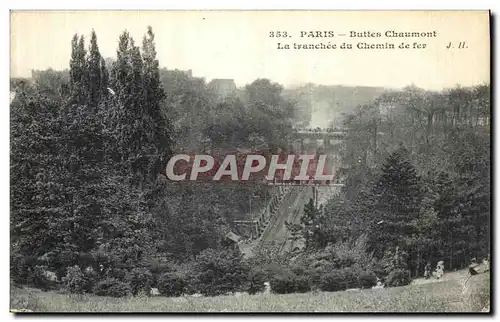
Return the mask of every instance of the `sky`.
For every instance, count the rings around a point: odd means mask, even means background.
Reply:
[[[103,56],[115,58],[119,35],[126,29],[139,45],[150,24],[153,28],[160,66],[171,69],[192,70],[194,76],[207,78],[207,82],[214,78],[231,78],[240,86],[247,84],[258,78],[267,78],[285,85],[312,83],[328,85],[371,86],[399,88],[412,84],[433,91],[458,85],[467,86],[490,82],[490,60],[489,19],[487,11],[250,11],[12,11],[11,16],[11,77],[30,77],[32,69],[64,69],[69,67],[71,40],[75,33],[84,35],[87,41],[93,28],[96,32],[100,51]],[[383,35],[388,30],[403,32],[437,32],[436,38],[349,37],[350,32],[379,32]],[[354,49],[278,50],[278,44],[335,44],[339,47],[343,42],[353,44]],[[412,46],[414,42],[427,45],[424,49],[369,50],[355,48],[358,43],[380,44],[393,43],[397,47],[403,42]],[[301,32],[332,31],[335,36],[331,38],[301,37]],[[269,38],[271,31],[286,31],[291,38]],[[465,42],[467,48],[457,49],[459,42]],[[446,48],[451,41],[454,48]]]

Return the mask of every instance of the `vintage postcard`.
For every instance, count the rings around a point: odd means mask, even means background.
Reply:
[[[10,312],[295,312],[368,313],[477,312],[490,313],[491,189],[490,11],[10,11]]]

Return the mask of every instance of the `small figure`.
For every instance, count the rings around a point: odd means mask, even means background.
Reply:
[[[466,286],[469,279],[473,276],[478,274],[478,271],[474,268],[478,266],[474,257],[471,261],[471,263],[469,266],[469,270],[468,268],[469,274],[464,283],[464,293],[466,290]]]
[[[399,250],[399,246],[396,246],[396,249],[394,257],[394,263],[396,267],[399,267],[400,261]]]
[[[372,286],[372,289],[379,289],[384,288],[384,284],[382,283],[381,279],[377,277],[376,280],[377,278],[377,282],[375,286]]]
[[[490,270],[489,257],[489,256],[483,259],[483,261],[484,268],[483,272],[488,272]]]
[[[271,287],[269,282],[264,282],[264,294],[270,294],[271,292]]]
[[[444,261],[440,261],[437,263],[436,270],[436,278],[439,279],[444,275]]]
[[[473,267],[469,267],[469,272],[471,276],[477,275],[478,273]]]
[[[472,276],[477,275],[479,272],[475,269],[480,265],[476,263],[476,258],[474,258],[471,261],[470,265],[469,263],[469,274]]]
[[[428,261],[424,269],[424,275],[425,279],[429,279],[431,276],[431,263]]]

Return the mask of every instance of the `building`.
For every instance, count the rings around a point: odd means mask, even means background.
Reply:
[[[208,85],[209,89],[215,91],[219,96],[223,98],[226,97],[232,93],[236,91],[237,88],[235,83],[233,79],[213,79]]]
[[[176,72],[180,72],[179,73],[183,74],[189,78],[192,78],[193,76],[192,69],[187,70],[183,70],[175,69],[172,71]]]
[[[239,246],[242,241],[243,241],[241,237],[232,232],[229,232],[225,237],[225,245],[233,249],[234,250],[239,250],[241,253],[241,250]]]

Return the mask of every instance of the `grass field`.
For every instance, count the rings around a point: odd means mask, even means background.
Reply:
[[[196,298],[190,297],[168,298],[164,297],[134,298],[123,298],[119,299],[89,295],[61,294],[25,288],[11,288],[11,309],[28,309],[34,312],[481,312],[485,306],[489,309],[490,279],[489,272],[472,277],[464,288],[464,278],[451,278],[440,282],[412,285],[401,287],[382,289],[370,289],[358,291],[332,292],[325,292],[281,295],[267,294],[233,296],[203,297]]]

